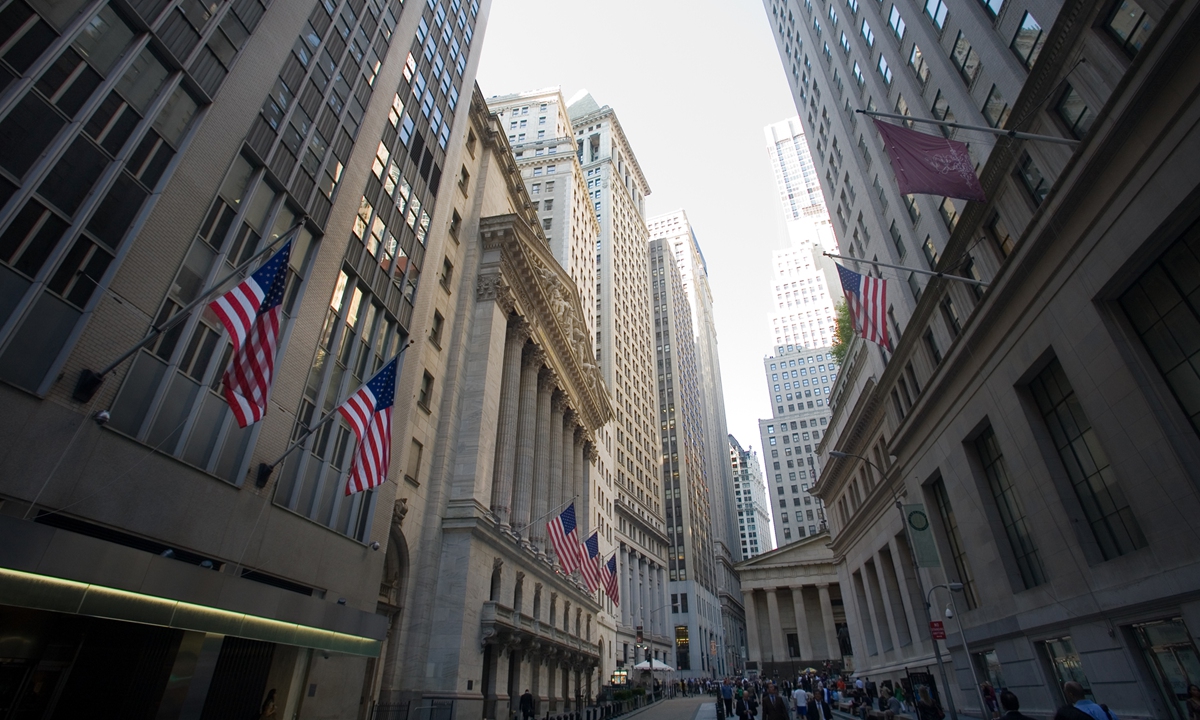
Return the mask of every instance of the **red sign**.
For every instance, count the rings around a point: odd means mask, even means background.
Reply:
[[[931,638],[935,640],[945,640],[947,636],[946,635],[943,623],[940,621],[933,621],[929,622]]]

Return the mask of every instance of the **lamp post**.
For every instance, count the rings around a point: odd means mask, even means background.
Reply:
[[[942,684],[946,691],[946,702],[950,720],[958,720],[956,708],[937,640],[930,636],[930,640],[934,649],[935,658]],[[912,546],[912,541],[908,534],[908,523],[905,517],[901,500],[897,497],[895,501],[895,506],[900,514],[906,537],[910,557],[919,592],[925,594],[919,567]],[[866,458],[860,455],[830,450],[830,456],[843,459],[850,458],[856,458],[863,461],[880,473],[881,480],[886,477],[886,472]],[[928,628],[932,620],[929,597],[926,593],[926,602],[924,608]]]
[[[977,699],[980,701],[981,718],[987,719],[988,710],[974,663],[966,641],[965,633],[957,607],[954,593],[963,591],[963,583],[948,583],[946,587],[951,591],[950,596],[952,612],[958,625],[963,648],[976,690]]]

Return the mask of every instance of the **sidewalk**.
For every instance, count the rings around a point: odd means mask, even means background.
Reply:
[[[679,697],[663,701],[626,715],[622,719],[635,717],[639,720],[716,720],[716,709],[713,697],[706,695],[687,697]]]

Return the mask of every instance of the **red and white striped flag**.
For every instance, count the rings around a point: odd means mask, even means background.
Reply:
[[[583,561],[580,544],[576,532],[576,517],[573,501],[563,512],[555,516],[548,524],[548,533],[563,572],[569,575],[581,566]]]
[[[599,565],[599,553],[598,530],[585,541],[583,548],[587,553],[581,564],[581,573],[590,592],[594,594],[602,584],[601,571]]]
[[[848,307],[858,332],[863,338],[887,348],[889,344],[886,322],[886,281],[880,278],[859,274],[838,264],[837,269]]]
[[[605,575],[604,584],[606,592],[615,605],[619,606],[620,602],[619,595],[619,584],[617,576],[617,572],[616,553],[607,562],[604,567]]]
[[[399,354],[339,407],[338,411],[350,425],[359,441],[345,489],[346,496],[382,485],[386,480],[390,463],[391,422]]]
[[[262,419],[267,411],[268,397],[272,382],[280,323],[281,305],[286,287],[288,266],[292,244],[291,239],[252,275],[208,305],[229,332],[234,351],[223,377],[224,395],[240,427],[244,428]]]

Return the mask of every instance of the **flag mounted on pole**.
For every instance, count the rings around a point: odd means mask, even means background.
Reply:
[[[576,531],[576,515],[573,501],[569,506],[548,523],[548,533],[563,572],[568,575],[580,568],[583,560],[580,545]]]
[[[583,548],[586,552],[586,556],[581,565],[581,573],[587,585],[589,592],[594,593],[602,584],[602,580],[599,565],[599,553],[598,531],[595,531],[584,543]]]
[[[986,197],[976,174],[967,147],[964,143],[916,131],[900,125],[894,125],[874,118],[874,125],[882,137],[901,194],[916,193],[938,195],[982,202],[986,202]]]
[[[339,407],[338,411],[350,425],[359,441],[345,489],[346,496],[382,485],[386,481],[390,462],[391,422],[399,354],[380,369],[373,377]]]
[[[617,570],[616,557],[615,553],[607,562],[604,567],[605,575],[604,585],[606,592],[614,604],[619,606],[620,602],[619,597],[619,585],[617,577]]]
[[[272,382],[280,323],[280,311],[286,285],[292,241],[288,240],[267,262],[248,278],[208,305],[229,332],[233,347],[230,363],[223,376],[224,395],[240,427],[244,428],[262,419],[267,411],[268,397]]]
[[[876,343],[887,348],[889,344],[885,315],[887,306],[886,295],[886,280],[868,275],[863,275],[836,264],[849,311],[853,319],[858,333],[865,339]]]

